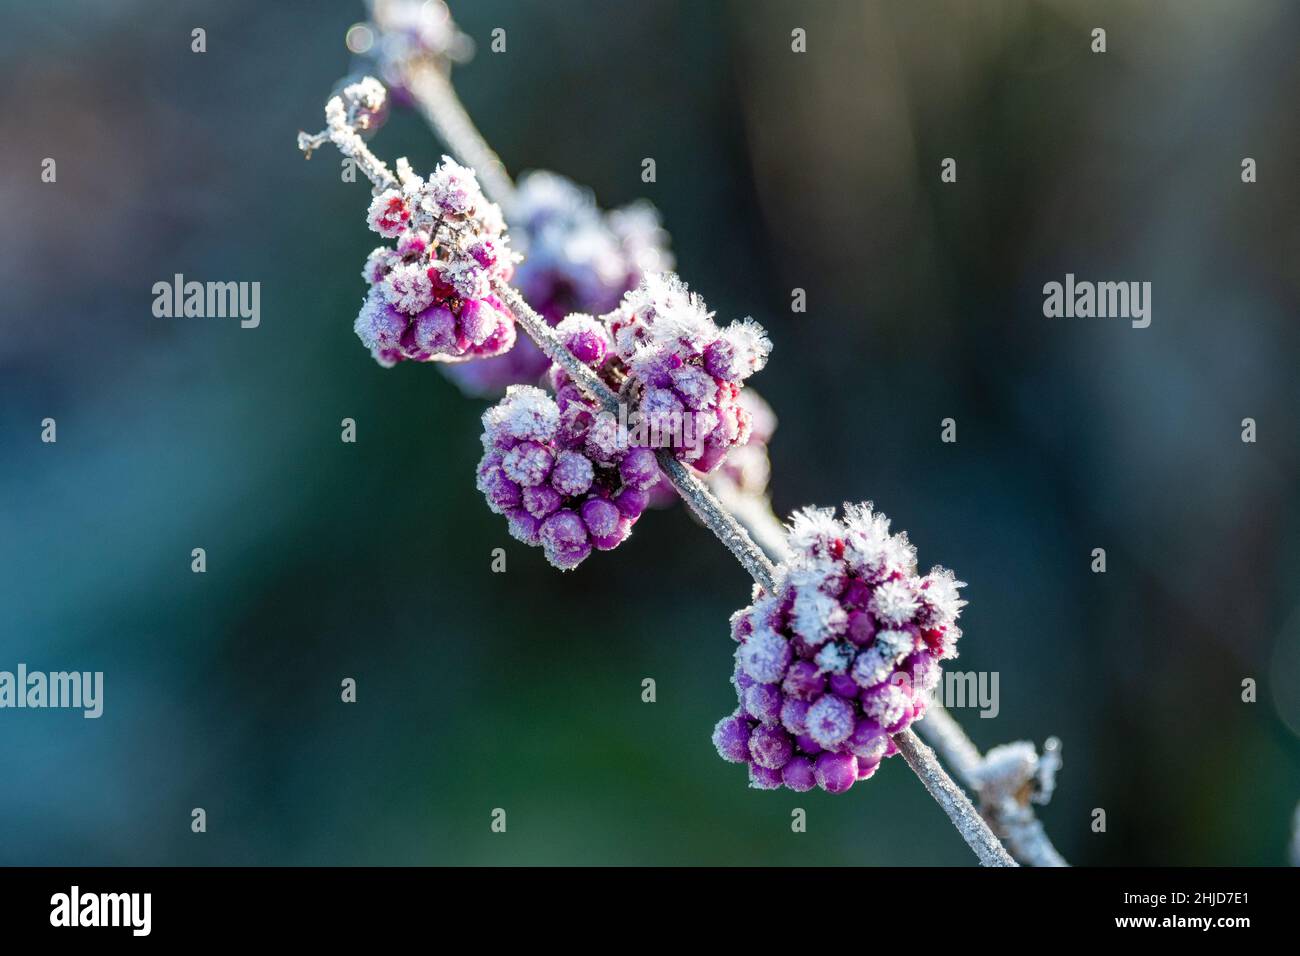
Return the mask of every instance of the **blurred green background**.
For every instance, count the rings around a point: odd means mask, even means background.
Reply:
[[[754,792],[710,747],[712,723],[733,707],[727,616],[748,599],[747,576],[680,508],[647,515],[627,544],[562,576],[509,537],[473,487],[481,410],[428,366],[377,367],[350,330],[362,293],[365,187],[341,183],[334,153],[303,162],[293,136],[321,125],[323,100],[349,66],[342,35],[364,13],[359,2],[165,2],[8,4],[0,33],[0,244],[0,668],[104,670],[105,714],[0,710],[0,864],[971,864],[973,857],[900,759],[845,796]],[[681,273],[725,319],[751,313],[770,329],[776,352],[755,383],[781,417],[772,450],[777,508],[872,498],[919,547],[922,564],[944,563],[970,583],[960,669],[1000,671],[1001,714],[956,713],[979,746],[1059,734],[1066,758],[1055,801],[1040,814],[1058,847],[1075,864],[1283,864],[1300,788],[1299,191],[1296,180],[1299,6],[1286,2],[637,2],[451,2],[480,54],[454,75],[466,104],[511,171],[548,167],[592,187],[605,207],[647,196],[662,210]],[[1153,282],[1153,324],[1042,317],[1041,285],[1064,276]],[[151,316],[153,282],[186,278],[262,282],[262,327]],[[397,113],[373,145],[428,168],[442,152],[415,114]],[[940,418],[957,418],[959,443],[939,443]],[[958,183],[939,183],[940,159],[958,158]],[[1109,53],[1088,52],[1092,27],[1107,28]],[[207,809],[208,833],[190,833],[190,808]],[[792,27],[808,30],[808,54],[790,53]],[[1258,160],[1259,183],[1240,183],[1243,156]],[[57,158],[58,183],[40,183],[41,158]],[[358,421],[358,444],[339,442],[342,417]],[[358,680],[358,703],[339,703],[342,678]],[[808,313],[790,313],[791,288],[807,289]],[[58,444],[38,440],[45,416],[58,419]],[[207,549],[208,573],[190,573],[191,548]],[[1108,549],[1107,574],[1089,572],[1094,546]],[[508,550],[508,573],[490,573],[491,549]],[[808,809],[808,833],[790,833],[794,806]],[[208,53],[189,52],[194,26],[208,30]],[[487,51],[495,26],[507,28],[507,53]],[[1240,442],[1245,416],[1258,420],[1259,443]],[[1240,702],[1244,677],[1259,681],[1259,702]],[[489,832],[494,807],[508,811],[507,834]],[[640,182],[644,156],[657,159],[658,183]],[[640,702],[642,678],[657,680],[658,703]],[[1095,807],[1107,810],[1108,833],[1090,832]]]

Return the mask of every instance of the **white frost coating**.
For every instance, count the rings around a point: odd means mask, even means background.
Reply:
[[[483,299],[490,293],[491,287],[487,272],[474,260],[468,257],[455,259],[447,263],[441,271],[444,280],[453,287],[458,295],[464,299]]]
[[[386,97],[386,91],[382,84],[374,77],[366,76],[357,82],[346,86],[341,93],[345,106],[351,109],[362,109],[372,112],[379,110],[384,104]]]
[[[815,656],[814,661],[821,673],[843,674],[848,670],[854,659],[854,649],[851,644],[836,642],[828,642]]]
[[[400,263],[392,268],[379,287],[386,300],[404,313],[411,314],[418,313],[432,304],[434,295],[432,283],[427,273],[427,267],[417,263]]]
[[[834,508],[807,507],[796,511],[792,514],[788,534],[788,545],[796,562],[801,558],[806,562],[809,558],[828,555],[833,540],[842,536],[845,531],[835,518]]]
[[[878,685],[871,694],[864,695],[863,711],[875,719],[883,726],[888,727],[898,723],[904,716],[911,701],[911,695],[904,687],[889,683]]]
[[[638,378],[646,379],[666,367],[669,356],[699,358],[710,345],[720,341],[731,354],[725,363],[728,381],[740,382],[763,367],[772,346],[761,326],[749,317],[721,329],[700,297],[692,291],[673,273],[648,273],[637,288],[627,293],[618,309],[605,318],[616,328],[613,338],[616,352]]]
[[[588,335],[596,337],[608,345],[613,345],[610,341],[608,331],[604,324],[591,315],[583,313],[571,313],[561,320],[555,327],[558,335],[564,340],[576,335]]]
[[[1060,766],[1059,741],[1051,737],[1044,745],[1041,757],[1029,741],[1017,741],[992,748],[970,772],[971,781],[979,795],[983,814],[992,821],[994,830],[1004,838],[1019,858],[1035,866],[1061,866],[1065,864],[1048,840],[1030,805],[1048,803],[1055,787],[1055,775]]]
[[[354,331],[365,347],[373,350],[378,347],[378,343],[375,330],[376,313],[384,308],[382,302],[373,296],[367,296],[363,301],[362,306],[354,323]]]
[[[955,619],[968,602],[962,599],[958,589],[966,586],[966,582],[957,580],[954,573],[950,570],[942,567],[936,567],[922,579],[922,588],[919,595],[922,604],[926,605],[941,620],[947,622]]]
[[[994,798],[1013,796],[1036,775],[1038,757],[1035,746],[1027,741],[1017,741],[993,747],[987,752],[979,766],[975,767],[972,775],[976,786],[980,792]]]
[[[912,587],[906,580],[891,580],[878,585],[874,591],[870,606],[871,610],[879,620],[898,627],[911,621],[919,607]]]
[[[790,651],[787,640],[767,626],[759,626],[748,636],[736,653],[745,673],[760,683],[770,684],[780,680],[790,659]]]
[[[388,189],[374,196],[367,210],[366,220],[369,227],[384,238],[395,238],[405,229],[405,225],[410,215],[410,210],[405,197],[397,189]]]
[[[467,215],[474,211],[477,204],[484,200],[474,171],[458,163],[450,157],[444,156],[429,179],[426,187],[431,200],[440,208],[457,215]]]
[[[811,646],[818,646],[830,639],[844,633],[847,627],[847,616],[839,601],[816,588],[796,587],[792,613],[796,632]]]
[[[864,689],[877,685],[886,679],[893,670],[893,659],[883,655],[878,648],[873,647],[858,654],[851,668],[850,674],[856,683]]]
[[[1007,746],[1012,749],[997,757],[992,750],[993,763],[985,767],[985,759],[948,712],[935,702],[916,725],[920,732],[940,753],[962,783],[977,794],[982,813],[1016,858],[1023,864],[1037,866],[1065,866],[1069,865],[1055,849],[1032,809],[1032,804],[1047,804],[1055,787],[1055,775],[1061,764],[1059,739],[1048,738],[1034,768],[1027,773],[1024,757],[1033,747],[1022,742]],[[1032,786],[1024,786],[1032,778]]]
[[[902,659],[912,652],[914,648],[914,640],[910,631],[885,630],[877,633],[874,640],[874,646],[881,654],[894,663],[900,663]]]
[[[711,375],[701,368],[690,365],[685,365],[670,372],[675,390],[684,398],[687,407],[693,410],[700,410],[708,407],[714,403],[717,387]]]
[[[484,413],[483,418],[485,447],[489,447],[494,439],[504,436],[541,442],[550,442],[555,436],[560,417],[558,406],[542,389],[532,386],[515,385],[509,388],[504,399]]]
[[[721,336],[733,349],[732,366],[728,379],[740,381],[761,370],[765,366],[771,351],[772,345],[763,327],[749,316],[731,324],[722,331]]]
[[[1013,867],[1018,865],[1001,844],[966,796],[943,770],[932,751],[910,729],[897,734],[893,738],[907,762],[977,855],[982,865],[991,866]]]
[[[401,259],[394,249],[386,246],[380,246],[371,251],[367,257],[362,273],[363,279],[370,284],[375,284]]]
[[[825,694],[812,704],[807,713],[806,724],[809,735],[822,747],[832,749],[846,740],[853,731],[855,723],[853,708],[842,699],[832,694]]]

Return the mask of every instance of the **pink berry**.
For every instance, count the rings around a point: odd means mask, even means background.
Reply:
[[[857,779],[857,766],[856,759],[852,754],[832,753],[823,753],[816,758],[815,775],[817,786],[829,793],[835,794],[847,791]]]

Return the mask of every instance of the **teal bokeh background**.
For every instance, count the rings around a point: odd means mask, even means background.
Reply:
[[[11,4],[0,31],[0,189],[7,214],[0,268],[0,668],[104,670],[105,715],[0,710],[0,864],[602,863],[969,864],[973,858],[900,760],[845,796],[755,793],[711,751],[709,729],[732,706],[727,616],[748,599],[746,575],[681,509],[647,515],[628,544],[563,576],[511,539],[473,489],[481,409],[429,367],[377,368],[350,331],[362,290],[365,188],[341,183],[333,153],[302,161],[293,135],[320,125],[324,97],[350,65],[341,40],[360,3]],[[1002,709],[995,721],[957,714],[979,745],[1059,734],[1066,757],[1056,800],[1040,814],[1059,848],[1076,864],[1283,864],[1300,785],[1300,513],[1297,502],[1300,192],[1294,178],[1300,13],[1294,4],[872,3],[479,2],[452,5],[481,51],[455,78],[469,109],[511,170],[549,167],[593,188],[606,207],[646,196],[660,207],[683,275],[725,319],[751,313],[772,331],[775,357],[755,382],[782,420],[771,450],[778,508],[872,498],[920,548],[970,582],[960,669],[999,671]],[[1153,282],[1153,325],[1043,318],[1040,287],[1065,276]],[[261,327],[216,319],[154,319],[150,287],[178,272],[199,280],[261,281]],[[441,152],[416,116],[396,113],[373,145],[427,168]],[[1106,26],[1109,53],[1089,54],[1088,32]],[[958,444],[939,443],[940,418],[958,419]],[[809,53],[790,53],[791,27],[808,29]],[[939,183],[939,161],[958,158],[958,183]],[[507,54],[486,50],[494,26],[508,29]],[[1241,157],[1257,159],[1260,182],[1240,183]],[[343,677],[359,681],[357,704],[338,702]],[[357,445],[338,441],[343,416],[358,421]],[[1108,573],[1089,573],[1092,548],[1108,549]],[[808,313],[790,314],[791,288],[807,289]],[[192,27],[208,30],[208,53],[190,53]],[[789,832],[794,806],[808,809],[808,833]],[[44,417],[58,420],[58,444],[38,441]],[[492,548],[508,550],[508,573],[489,572]],[[1239,441],[1244,416],[1258,420],[1258,444]],[[208,573],[190,573],[192,547],[207,549]],[[508,833],[488,831],[494,807],[508,810]],[[202,806],[209,833],[190,833],[190,808]],[[39,182],[45,156],[57,158],[58,183]],[[658,183],[640,182],[644,156],[656,157]],[[1258,703],[1239,701],[1245,677],[1259,681]],[[658,703],[640,702],[642,678],[657,680]],[[1108,833],[1088,829],[1094,807],[1107,809]]]

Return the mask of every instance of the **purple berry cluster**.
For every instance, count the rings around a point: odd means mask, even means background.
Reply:
[[[738,643],[733,681],[740,707],[716,725],[712,739],[722,759],[749,765],[751,787],[762,789],[785,787],[801,792],[817,787],[836,794],[871,776],[884,758],[897,752],[891,737],[923,715],[929,694],[941,680],[940,660],[956,657],[961,582],[942,567],[918,576],[914,550],[904,533],[889,534],[890,521],[867,504],[845,506],[843,520],[836,519],[833,509],[806,509],[793,515],[788,538],[790,557],[779,566],[775,594],[756,587],[754,602],[732,617],[732,636]]]
[[[570,385],[559,387],[555,399],[539,388],[523,385],[510,386],[505,397],[484,414],[483,455],[478,468],[478,486],[493,511],[506,516],[511,535],[529,545],[541,546],[551,564],[565,571],[576,567],[594,550],[611,550],[625,540],[646,506],[648,490],[661,476],[653,451],[644,447],[627,447],[620,439],[616,418],[600,410]]]
[[[379,191],[369,207],[366,220],[373,230],[395,244],[374,249],[367,259],[363,275],[370,288],[354,325],[356,334],[380,364],[388,368],[402,360],[457,362],[500,355],[516,343],[515,317],[492,292],[493,279],[509,280],[515,260],[507,245],[500,209],[483,198],[474,173],[446,156],[426,182],[399,162],[400,187]]]
[[[667,238],[654,207],[644,200],[609,212],[599,209],[590,192],[554,172],[536,171],[522,175],[505,211],[514,248],[524,257],[512,280],[527,301],[553,326],[571,312],[599,315],[616,308],[625,293],[635,288],[645,274],[672,267],[672,258],[666,247]],[[443,371],[468,395],[498,396],[511,384],[537,384],[550,363],[540,349],[525,337],[507,354],[479,362],[444,367]]]
[[[692,440],[673,445],[676,458],[704,473],[715,470],[730,449],[747,443],[752,423],[750,413],[739,400],[743,381],[765,365],[771,346],[762,326],[748,318],[719,329],[702,301],[674,274],[649,274],[636,289],[626,295],[618,309],[605,317],[616,357],[630,382],[625,390],[641,415],[660,433],[671,433],[678,422],[689,421]]]

